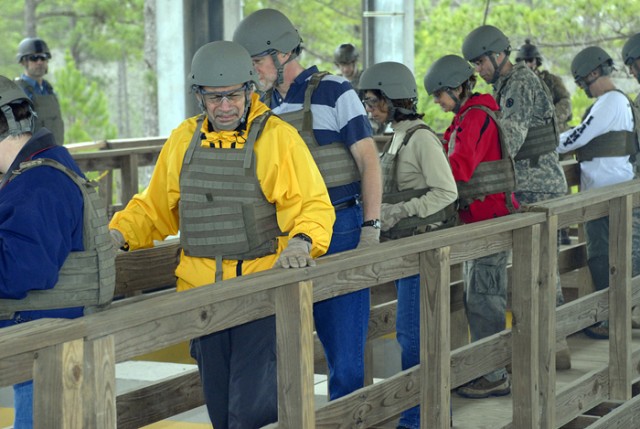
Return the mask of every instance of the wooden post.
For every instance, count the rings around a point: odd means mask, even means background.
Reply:
[[[633,376],[631,365],[631,267],[632,213],[633,195],[628,195],[610,201],[609,209],[609,264],[610,268],[609,307],[609,357],[609,393],[611,399],[626,400],[631,399],[631,384]]]
[[[512,311],[513,315],[512,332],[512,363],[513,427],[520,429],[536,429],[540,427],[538,374],[539,344],[538,334],[539,296],[538,288],[539,284],[540,249],[540,225],[533,226],[513,231],[513,264]]]
[[[130,153],[121,160],[121,178],[122,182],[121,186],[122,192],[122,204],[126,205],[129,200],[138,192],[138,155],[135,153]]]
[[[83,392],[84,402],[84,428],[115,429],[117,425],[116,394],[115,355],[115,344],[113,335],[85,342],[84,353],[85,371]]]
[[[313,336],[313,297],[312,282],[308,281],[283,286],[277,289],[275,295],[277,346],[278,389],[278,427],[290,429],[298,428],[315,429],[314,387]]]
[[[539,338],[539,372],[540,394],[540,428],[550,429],[555,428],[556,370],[555,365],[556,337],[556,286],[558,270],[558,251],[557,247],[558,225],[558,217],[554,215],[547,218],[547,222],[541,224],[540,247],[540,277]]]
[[[82,429],[84,408],[82,391],[83,377],[83,340],[80,339],[64,343],[53,345],[40,351],[34,362],[34,387],[33,406],[34,428]]]
[[[420,412],[421,428],[450,428],[450,391],[451,387],[450,356],[450,246],[420,253],[419,258],[420,286],[420,366],[421,370],[420,381],[421,403]]]

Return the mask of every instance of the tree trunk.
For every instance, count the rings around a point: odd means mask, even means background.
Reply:
[[[145,71],[144,88],[143,119],[144,127],[143,131],[145,136],[157,136],[159,132],[158,117],[157,94],[157,45],[156,22],[156,0],[144,0],[144,7],[145,38],[144,47],[144,63]]]
[[[40,0],[25,0],[24,11],[24,19],[25,17],[24,26],[24,31],[25,37],[36,37],[37,33],[36,10]]]

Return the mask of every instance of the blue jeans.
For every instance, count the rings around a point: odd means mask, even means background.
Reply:
[[[415,275],[404,278],[395,281],[397,292],[397,310],[396,325],[397,339],[401,347],[401,359],[402,371],[410,368],[420,363],[420,279],[419,275]],[[413,408],[403,411],[399,421],[399,425],[412,429],[420,429],[420,409],[418,405]]]
[[[275,317],[270,316],[191,340],[190,355],[197,361],[208,413],[215,429],[256,429],[278,420],[277,401],[277,373],[276,350]]]
[[[15,410],[14,429],[33,429],[33,380],[14,385],[14,408]]]
[[[364,350],[367,332],[370,307],[369,289],[359,291],[318,302],[314,304],[314,318],[317,335],[323,346],[329,369],[329,396],[331,400],[339,398],[363,387],[364,383]],[[363,220],[362,209],[360,205],[355,205],[336,212],[336,220],[334,224],[332,240],[327,255],[353,249],[357,247],[359,240],[361,227]]]

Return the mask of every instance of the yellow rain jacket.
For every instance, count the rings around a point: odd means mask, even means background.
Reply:
[[[299,233],[304,233],[313,239],[312,256],[317,257],[325,253],[330,243],[335,213],[330,201],[326,187],[315,163],[307,147],[295,129],[277,117],[270,117],[254,147],[256,159],[256,175],[266,199],[276,206],[278,226],[289,236],[278,238],[278,253],[255,259],[242,261],[242,275],[270,269],[290,238]],[[168,236],[177,234],[180,228],[179,210],[180,192],[179,179],[184,156],[195,130],[197,117],[191,117],[174,129],[161,151],[148,187],[141,193],[134,196],[125,209],[115,214],[109,226],[121,232],[131,250],[152,247],[154,240],[163,240]],[[215,282],[215,259],[190,257],[183,253],[176,271],[178,292]],[[253,93],[251,108],[249,112],[247,128],[241,135],[236,131],[208,132],[208,122],[204,121],[201,131],[207,136],[202,146],[220,148],[242,147],[254,119],[269,109]],[[223,279],[236,277],[237,261],[223,259]]]

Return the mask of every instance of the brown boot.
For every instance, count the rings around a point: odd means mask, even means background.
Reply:
[[[566,338],[557,342],[556,347],[556,370],[567,370],[571,369],[571,356],[569,348],[567,343]]]

